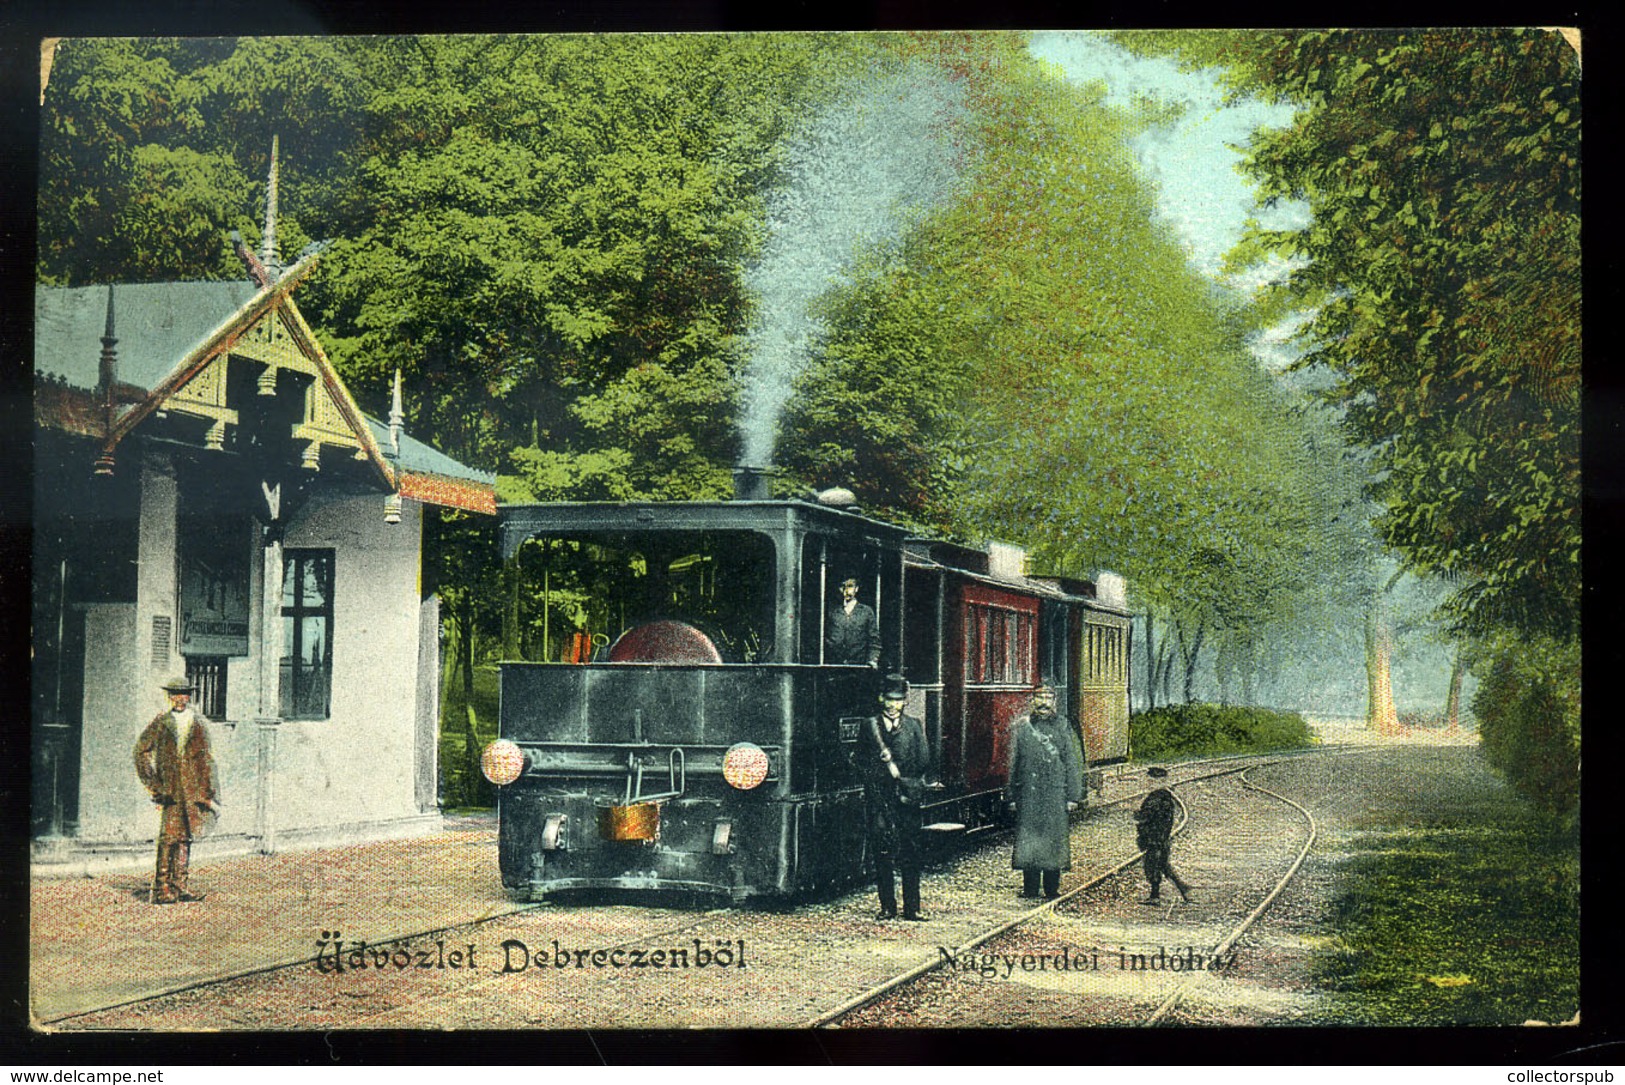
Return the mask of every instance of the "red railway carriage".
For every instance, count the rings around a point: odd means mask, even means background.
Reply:
[[[501,663],[501,739],[486,750],[487,775],[501,786],[499,852],[503,882],[529,900],[572,889],[686,891],[749,898],[793,899],[862,879],[866,871],[862,786],[851,759],[865,719],[875,712],[880,674],[897,669],[912,681],[910,711],[927,723],[932,779],[923,810],[937,840],[999,826],[1014,725],[1040,680],[1054,684],[1094,763],[1126,751],[1127,666],[1104,631],[1127,630],[1127,612],[1098,600],[1089,582],[1025,576],[1020,550],[995,545],[985,551],[919,538],[842,506],[758,498],[731,502],[512,505],[499,510],[503,552],[532,590],[521,594],[526,657]],[[848,645],[853,626],[876,667],[831,657]],[[866,615],[844,605],[839,585],[854,579]]]
[[[906,645],[904,673],[911,683],[911,711],[924,719],[942,790],[934,803],[937,827],[971,832],[1003,824],[1002,790],[1008,774],[1015,722],[1027,711],[1032,690],[1042,681],[1055,687],[1064,714],[1078,727],[1089,765],[1098,765],[1127,757],[1128,667],[1104,668],[1100,656],[1108,630],[1126,647],[1129,615],[1122,607],[1100,602],[1090,581],[1026,576],[1022,551],[993,543],[985,552],[939,541],[910,539],[905,560]],[[1092,734],[1083,724],[1097,721]]]

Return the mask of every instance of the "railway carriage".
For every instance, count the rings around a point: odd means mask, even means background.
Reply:
[[[1025,577],[1013,547],[981,551],[908,536],[906,531],[832,502],[759,498],[724,502],[540,504],[500,508],[501,548],[533,614],[530,660],[506,660],[500,666],[500,738],[482,754],[487,777],[500,786],[499,856],[504,885],[531,901],[571,888],[688,891],[745,899],[795,899],[853,882],[865,875],[863,792],[851,756],[876,705],[880,674],[900,670],[911,682],[910,712],[925,721],[933,765],[924,816],[934,838],[952,838],[999,826],[1014,723],[1039,680],[1055,684],[1094,764],[1126,753],[1127,660],[1109,655],[1113,634],[1126,646],[1128,613],[1097,598],[1088,581]],[[877,668],[827,659],[825,631],[843,579],[857,578],[862,601],[876,612],[881,653]],[[556,641],[551,630],[567,625],[573,632]]]

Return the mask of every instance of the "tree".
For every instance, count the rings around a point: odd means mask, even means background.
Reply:
[[[1301,230],[1259,231],[1252,242],[1299,260],[1281,289],[1298,306],[1316,306],[1303,365],[1323,368],[1337,379],[1329,395],[1343,410],[1352,436],[1376,452],[1378,530],[1411,569],[1462,579],[1448,610],[1462,630],[1483,634],[1500,627],[1570,636],[1577,631],[1580,577],[1579,452],[1580,324],[1579,60],[1557,31],[1461,30],[1417,32],[1364,31],[1222,36],[1215,55],[1231,64],[1241,85],[1302,106],[1290,128],[1258,134],[1249,159],[1265,199],[1306,199],[1313,217]]]
[[[1295,614],[1335,546],[1327,527],[1336,511],[1294,397],[1256,368],[1241,339],[1245,323],[1188,265],[1181,247],[1156,224],[1151,193],[1127,147],[1133,120],[1105,108],[1097,91],[1065,87],[1001,40],[971,36],[932,42],[938,61],[970,81],[978,119],[963,196],[919,224],[895,265],[862,278],[829,304],[830,332],[802,383],[785,430],[790,465],[815,483],[847,482],[879,508],[972,540],[992,536],[1030,546],[1035,567],[1085,576],[1106,568],[1127,574],[1138,606],[1151,608],[1183,649],[1185,694],[1192,697],[1204,654],[1219,643],[1230,661],[1259,657],[1273,627]]]
[[[1560,32],[1533,30],[1188,35],[1141,42],[1144,48],[1175,48],[1192,61],[1228,64],[1238,87],[1291,101],[1301,108],[1290,128],[1258,134],[1249,160],[1267,199],[1305,199],[1312,217],[1301,229],[1255,232],[1246,247],[1297,258],[1274,305],[1313,308],[1303,364],[1335,378],[1327,397],[1340,409],[1353,439],[1373,451],[1379,532],[1409,568],[1459,585],[1444,609],[1458,632],[1470,636],[1483,682],[1475,702],[1488,755],[1523,791],[1559,810],[1572,807],[1578,775],[1580,544],[1580,67],[1578,54]]]

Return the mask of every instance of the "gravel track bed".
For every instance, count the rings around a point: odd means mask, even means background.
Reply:
[[[877,922],[872,888],[780,911],[560,903],[449,928],[412,948],[476,946],[476,968],[371,968],[324,974],[308,963],[213,983],[60,1022],[66,1029],[287,1029],[789,1027],[803,1025],[872,987],[1031,909],[1035,902],[1017,899],[1021,876],[1009,866],[1009,839],[995,837],[926,870],[922,896],[929,923]],[[1135,904],[1144,887],[1137,868],[1088,892],[1085,899],[999,940],[1001,953],[1088,947],[1100,956],[1098,971],[985,978],[973,972],[935,974],[844,1021],[843,1025],[1075,1024],[1118,1023],[1124,1013],[1148,1012],[1162,994],[1143,974],[1118,968],[1116,948],[1208,948],[1272,886],[1302,840],[1294,812],[1227,777],[1178,787],[1194,818],[1175,844],[1174,865],[1196,888],[1196,903],[1167,914]],[[1102,873],[1133,852],[1132,803],[1093,808],[1073,823],[1073,870],[1063,875],[1063,893]],[[744,948],[746,967],[612,968],[583,963],[552,967],[553,941],[566,951],[686,949],[692,962],[698,949]],[[1109,771],[1096,804],[1145,791],[1143,773]],[[519,951],[502,949],[503,942],[523,942],[532,960],[523,970],[501,970]],[[1130,976],[1133,987],[1103,985],[1103,978]],[[1175,768],[1174,781],[1214,767]]]
[[[1222,979],[1205,971],[1186,972],[1187,965],[1198,962],[1252,910],[1290,865],[1305,837],[1302,816],[1278,801],[1242,787],[1237,775],[1177,787],[1191,820],[1174,842],[1173,866],[1192,887],[1192,904],[1179,903],[1176,891],[1165,883],[1163,906],[1142,905],[1146,887],[1139,864],[978,948],[974,960],[960,959],[960,967],[939,969],[845,1018],[841,1026],[998,1027],[1140,1024],[1189,975],[1200,975],[1185,997],[1200,1007],[1218,994],[1225,1003],[1254,983],[1253,975],[1270,964],[1241,946]],[[1119,813],[1132,842],[1128,807]],[[1177,972],[1169,957],[1180,958]]]

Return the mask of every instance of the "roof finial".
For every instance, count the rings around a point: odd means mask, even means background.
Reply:
[[[278,170],[279,136],[273,135],[267,192],[266,215],[262,244],[261,262],[270,272],[273,278],[279,276],[282,269],[277,250],[275,231],[276,227],[278,195]]]
[[[401,370],[397,365],[394,378],[391,411],[389,419],[389,435],[392,453],[398,457],[400,449],[400,437],[404,421],[404,414],[402,404],[402,377]]]
[[[115,337],[112,328],[112,282],[107,287],[107,325],[102,332],[102,354],[95,386],[102,400],[102,435],[111,434],[117,402],[113,387],[119,380],[119,340]],[[112,478],[112,453],[105,450],[96,462],[96,473],[103,478]]]

